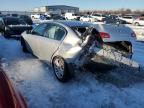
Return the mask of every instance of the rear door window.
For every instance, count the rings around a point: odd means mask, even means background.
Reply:
[[[47,27],[47,24],[41,24],[37,26],[32,32],[32,34],[40,36],[44,36],[45,31]]]
[[[44,36],[50,39],[56,40],[60,40],[65,36],[66,32],[66,30],[62,27],[58,25],[52,24],[48,26],[45,32]]]

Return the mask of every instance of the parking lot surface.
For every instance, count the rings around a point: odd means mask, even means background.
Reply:
[[[74,78],[68,82],[63,84],[56,80],[55,76],[53,74],[51,67],[50,67],[30,54],[26,54],[22,52],[20,42],[14,39],[6,39],[0,36],[0,58],[2,58],[2,65],[4,69],[8,74],[13,81],[23,94],[30,108],[89,108],[142,108],[144,105],[144,72],[133,68],[125,66],[102,72],[96,70],[95,72],[81,71],[83,72],[77,71],[75,74]],[[143,49],[144,47],[144,43],[137,42],[133,42],[134,48],[134,54],[133,59],[138,62],[142,65],[144,60],[142,56],[144,53]]]

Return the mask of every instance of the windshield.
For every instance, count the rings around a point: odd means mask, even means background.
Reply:
[[[4,19],[5,24],[8,25],[25,25],[26,24],[22,19],[14,18],[8,18]]]
[[[77,14],[72,14],[72,16],[77,16]]]

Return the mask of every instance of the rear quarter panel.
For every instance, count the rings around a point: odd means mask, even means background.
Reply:
[[[56,56],[60,56],[64,58],[67,62],[72,62],[74,59],[75,61],[75,59],[80,52],[82,48],[77,44],[80,42],[80,39],[72,29],[66,26],[63,27],[65,27],[67,31],[67,35],[66,36],[62,42],[59,48],[53,56],[52,59]]]

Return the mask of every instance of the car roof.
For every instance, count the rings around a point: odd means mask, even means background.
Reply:
[[[64,21],[60,20],[62,21],[57,21],[57,22],[65,25],[69,27],[88,27],[94,25],[91,23],[78,21]]]

